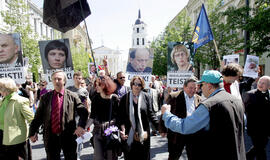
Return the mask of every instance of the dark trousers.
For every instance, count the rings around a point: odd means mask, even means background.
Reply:
[[[248,151],[246,155],[247,159],[248,160],[254,160],[256,156],[256,160],[265,160],[267,159],[266,152],[266,146],[268,142],[268,137],[266,136],[259,136],[255,135],[257,136],[250,136],[253,144],[253,147]]]
[[[27,141],[14,145],[3,145],[3,132],[4,131],[0,130],[0,160],[18,160],[19,158],[19,157],[25,160],[28,160],[28,150]],[[29,144],[29,141],[28,142]]]
[[[76,135],[70,134],[63,133],[59,134],[50,134],[48,140],[44,141],[45,148],[48,160],[60,160],[60,154],[61,150],[63,150],[64,158],[66,160],[76,160],[77,158],[77,151],[76,153],[77,146],[76,139]]]
[[[134,140],[130,147],[131,148],[127,151],[124,151],[124,159],[127,160],[150,160],[150,142],[149,140],[145,141],[144,140],[144,144],[141,144],[141,143]]]

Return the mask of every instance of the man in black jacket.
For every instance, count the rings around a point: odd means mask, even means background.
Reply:
[[[43,123],[44,127],[44,131],[43,136],[44,144],[48,160],[60,159],[60,153],[62,149],[66,160],[72,160],[77,159],[77,155],[76,150],[77,147],[76,138],[83,135],[85,131],[84,130],[88,116],[88,112],[79,98],[76,94],[64,88],[66,81],[66,77],[65,72],[61,71],[57,71],[52,74],[52,80],[55,89],[47,93],[41,97],[40,102],[33,121],[31,122],[29,136],[31,141],[34,142],[37,140],[37,133],[40,127]],[[75,117],[76,112],[80,118],[78,124],[76,125]]]
[[[257,89],[252,90],[246,93],[246,95],[244,99],[245,109],[246,107],[247,123],[247,130],[248,134],[251,138],[253,145],[253,146],[247,153],[247,158],[248,160],[252,160],[256,157],[257,160],[266,160],[266,146],[268,142],[268,138],[270,129],[270,120],[269,116],[270,112],[270,107],[269,92],[268,90],[270,86],[270,77],[268,76],[264,76],[259,79],[259,80],[257,84]]]

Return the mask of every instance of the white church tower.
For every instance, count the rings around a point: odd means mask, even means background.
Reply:
[[[138,19],[136,20],[134,25],[133,26],[132,43],[132,48],[145,48],[147,45],[147,38],[146,40],[147,35],[147,31],[146,29],[147,25],[142,21],[141,20],[141,14],[139,9],[138,15]]]

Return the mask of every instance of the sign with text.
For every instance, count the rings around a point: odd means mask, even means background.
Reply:
[[[151,79],[151,75],[152,77],[151,73],[137,73],[133,72],[135,73],[126,73],[126,80],[124,85],[130,87],[130,83],[131,79],[135,76],[139,76],[143,78],[145,82],[145,87],[146,89],[150,87],[149,86]]]
[[[171,72],[167,72],[167,86],[169,87],[173,87],[182,88],[186,79],[188,79],[193,76],[193,72],[175,72],[169,71]]]
[[[11,67],[7,68],[0,68],[0,78],[10,78],[14,80],[17,84],[23,84],[25,81],[25,74],[24,67]]]

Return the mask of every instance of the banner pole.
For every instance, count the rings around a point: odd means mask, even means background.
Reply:
[[[223,66],[219,52],[217,46],[215,39],[213,39],[214,44],[217,55],[220,65],[221,68],[223,68]]]
[[[91,55],[93,59],[94,65],[96,68],[97,68],[94,55],[93,53],[94,53],[92,48],[91,41],[88,31],[88,28],[85,20],[85,16],[83,12],[83,8],[82,5],[81,0],[79,0],[81,11],[81,12],[83,19],[86,30],[86,32],[89,44],[90,52]],[[96,73],[97,75],[98,77],[98,72]]]

